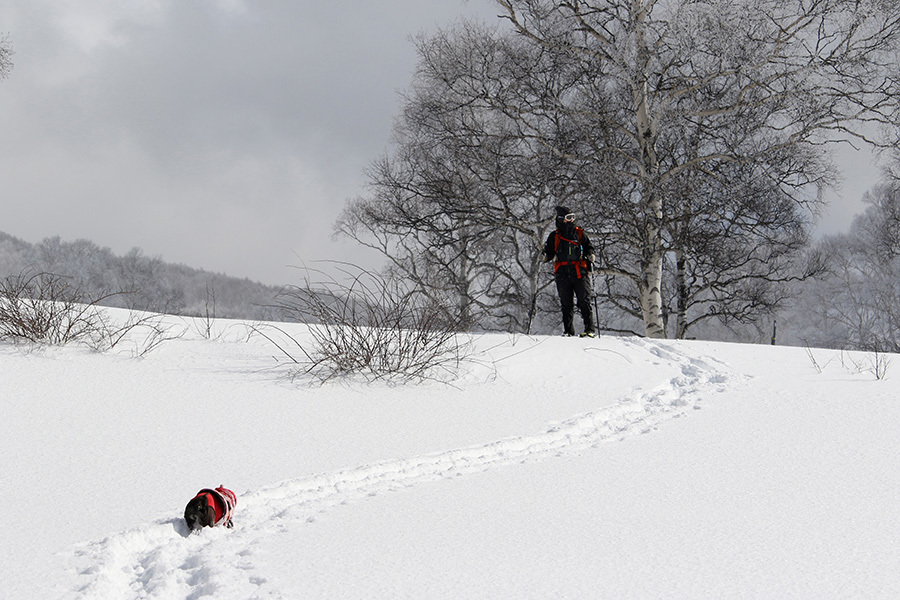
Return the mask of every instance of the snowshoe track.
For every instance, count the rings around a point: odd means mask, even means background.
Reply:
[[[721,385],[729,378],[725,369],[713,359],[702,360],[686,356],[669,347],[642,340],[630,341],[666,361],[680,365],[680,374],[662,385],[602,409],[568,419],[537,434],[503,439],[482,445],[365,465],[360,467],[291,480],[240,495],[233,530],[218,528],[191,534],[181,518],[159,520],[78,548],[71,559],[77,579],[75,589],[60,592],[63,598],[199,598],[225,592],[229,597],[274,598],[284,597],[254,565],[253,557],[259,544],[269,536],[293,530],[342,505],[432,481],[466,475],[580,452],[606,443],[653,430],[657,424],[698,408],[704,394],[722,391]]]

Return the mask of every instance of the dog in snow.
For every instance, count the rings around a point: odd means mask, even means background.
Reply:
[[[236,496],[233,491],[220,486],[214,489],[203,489],[192,499],[188,503],[185,509],[184,518],[190,531],[198,530],[203,527],[212,527],[223,525],[227,528],[233,528],[232,515],[236,502]]]

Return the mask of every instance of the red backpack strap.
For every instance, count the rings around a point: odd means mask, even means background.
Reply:
[[[569,240],[561,235],[558,229],[554,231],[555,236],[554,251],[558,250],[559,242],[560,238],[565,239],[571,242],[574,240]],[[578,245],[582,243],[582,241],[584,232],[583,228],[575,226],[575,230]]]

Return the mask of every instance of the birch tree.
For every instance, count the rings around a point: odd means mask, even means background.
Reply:
[[[897,80],[894,68],[900,24],[900,6],[883,0],[494,0],[515,32],[542,48],[581,65],[580,93],[569,95],[575,102],[555,97],[553,110],[564,113],[587,133],[601,132],[577,152],[568,147],[554,150],[574,163],[601,165],[629,181],[626,198],[595,200],[623,212],[616,215],[621,257],[635,260],[634,268],[624,263],[609,272],[631,278],[635,285],[646,336],[665,337],[663,285],[664,264],[671,244],[672,219],[684,218],[672,193],[674,180],[688,172],[714,173],[727,164],[751,164],[782,196],[802,207],[816,204],[821,187],[829,183],[826,145],[842,138],[876,145],[879,141],[866,135],[873,123],[887,124],[896,119]],[[685,135],[688,129],[699,132],[697,138]],[[734,124],[753,124],[748,130]]]

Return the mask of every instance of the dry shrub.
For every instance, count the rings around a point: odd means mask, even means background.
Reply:
[[[75,342],[86,342],[92,345],[100,343],[108,335],[109,324],[98,303],[114,294],[93,298],[87,297],[80,287],[73,286],[70,279],[49,273],[22,273],[0,280],[0,340],[25,341],[41,344],[60,345]]]
[[[160,341],[166,339],[168,329],[157,315],[130,312],[124,324],[115,324],[99,304],[123,292],[114,292],[93,296],[87,294],[69,278],[50,273],[26,271],[0,280],[0,341],[23,342],[46,345],[84,344],[96,350],[109,350],[116,346],[130,333],[138,330],[149,331],[141,345],[137,346],[136,355],[142,356],[159,345]]]
[[[451,317],[446,310],[403,281],[386,277],[351,265],[335,263],[340,279],[316,270],[304,269],[304,284],[285,288],[277,299],[275,306],[294,321],[309,323],[310,342],[303,343],[280,328],[270,326],[256,330],[274,344],[296,366],[295,375],[309,375],[323,382],[339,376],[361,375],[368,380],[406,381],[444,378],[455,373],[468,351],[468,344],[461,341],[459,321]],[[271,335],[275,329],[282,335]]]

